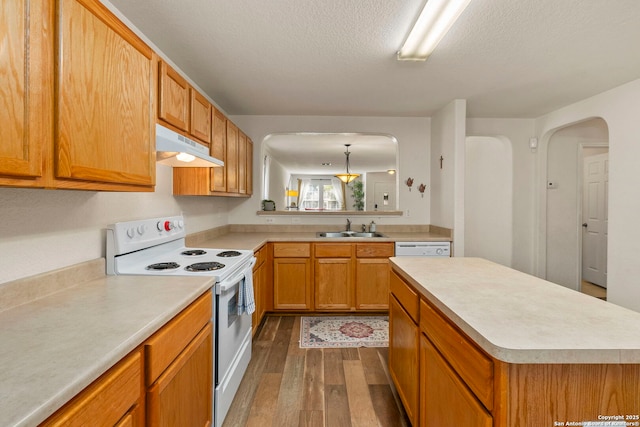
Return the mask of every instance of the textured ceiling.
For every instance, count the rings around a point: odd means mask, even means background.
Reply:
[[[396,61],[395,54],[424,3],[420,0],[135,0],[110,0],[118,9],[230,115],[430,116],[453,99],[466,99],[469,117],[535,117],[640,77],[640,0],[473,0],[427,62],[412,63]]]

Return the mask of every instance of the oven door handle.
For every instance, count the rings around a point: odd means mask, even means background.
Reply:
[[[246,277],[247,274],[252,274],[252,269],[256,262],[256,258],[252,257],[249,263],[237,274],[229,278],[224,280],[216,285],[216,292],[219,294],[224,292],[230,289]]]

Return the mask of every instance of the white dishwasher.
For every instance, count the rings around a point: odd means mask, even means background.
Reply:
[[[441,241],[437,242],[396,242],[395,247],[395,256],[398,257],[404,256],[423,257],[450,257],[450,242],[444,242]]]

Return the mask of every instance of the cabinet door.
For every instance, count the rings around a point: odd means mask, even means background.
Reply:
[[[439,426],[491,427],[493,423],[491,415],[484,408],[424,335],[421,335],[420,342],[420,427]]]
[[[133,184],[150,186],[155,183],[155,116],[153,107],[154,57],[152,50],[98,1],[60,0],[58,4],[59,35],[57,56],[58,60],[56,88],[57,92],[56,102],[57,122],[55,138],[56,178],[122,184]]]
[[[211,141],[211,113],[212,107],[208,100],[193,88],[190,88],[190,124],[189,131],[190,135],[204,143],[209,145]]]
[[[213,378],[212,373],[213,367],[212,326],[210,322],[193,340],[149,389],[147,393],[147,423],[151,426],[188,426],[201,427],[210,426],[212,422],[212,396]]]
[[[0,184],[13,185],[23,185],[20,181],[13,182],[2,177],[35,178],[43,175],[42,147],[50,141],[51,122],[48,113],[52,108],[49,102],[52,94],[50,80],[52,71],[52,40],[46,38],[49,33],[45,31],[51,24],[48,18],[52,16],[51,2],[44,0],[36,1],[17,0],[0,2],[0,38],[2,46],[0,50],[0,73],[2,80],[0,87],[0,97],[2,104],[0,111]]]
[[[312,308],[311,287],[311,262],[309,258],[276,258],[274,261],[274,309],[279,310],[309,310]]]
[[[225,167],[226,171],[227,191],[229,193],[239,193],[238,174],[238,158],[239,132],[237,127],[231,121],[227,120],[227,130],[226,153]]]
[[[246,171],[247,163],[246,165],[247,147],[247,137],[243,132],[239,131],[238,134],[238,192],[241,194],[246,194],[247,186],[246,179],[247,181]]]
[[[227,162],[226,157],[227,133],[227,118],[219,111],[214,109],[213,116],[213,133],[211,147],[211,155],[216,158],[225,162],[225,167],[219,167],[211,168],[211,191],[216,192],[226,192],[227,188],[226,183],[226,166]]]
[[[352,262],[350,258],[319,258],[315,260],[315,310],[348,310],[353,307],[352,300],[353,289],[352,270]]]
[[[356,309],[361,310],[387,310],[389,306],[389,265],[388,258],[366,258],[356,260],[356,280],[355,287]]]
[[[417,325],[395,298],[391,296],[389,313],[390,325],[389,362],[389,371],[408,416],[414,426],[418,424],[418,402],[419,384],[418,380],[419,366],[419,329]],[[443,426],[456,424],[435,424],[431,426]]]
[[[247,137],[246,162],[246,195],[253,195],[253,142]]]
[[[185,78],[184,78],[163,61],[161,61],[159,67],[159,93],[158,118],[185,132],[188,130],[189,120],[189,110],[190,100],[189,85]]]

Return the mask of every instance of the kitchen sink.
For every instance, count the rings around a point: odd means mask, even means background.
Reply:
[[[335,238],[374,238],[387,237],[382,234],[377,232],[359,232],[343,231],[341,232],[318,232],[316,237]]]

